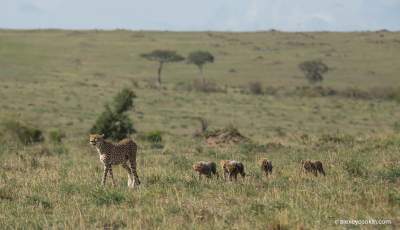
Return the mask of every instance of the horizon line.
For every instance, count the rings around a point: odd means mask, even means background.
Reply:
[[[255,30],[219,30],[215,29],[207,30],[167,30],[139,29],[115,28],[54,28],[50,27],[42,28],[14,28],[0,27],[0,31],[8,30],[15,31],[98,31],[107,32],[118,31],[141,32],[164,32],[183,33],[187,32],[188,33],[204,33],[208,32],[225,33],[263,33],[270,32],[293,33],[352,33],[375,32],[391,32],[393,33],[400,32],[400,30],[392,30],[384,28],[380,29],[372,30],[374,29],[368,30],[283,30],[277,29]]]

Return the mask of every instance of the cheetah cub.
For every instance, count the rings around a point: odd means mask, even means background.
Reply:
[[[232,182],[232,178],[234,178],[236,182],[237,180],[237,174],[239,174],[244,178],[246,174],[245,173],[244,169],[244,165],[240,162],[232,160],[222,160],[220,163],[221,166],[224,173],[224,179],[226,179],[227,175]]]
[[[201,177],[201,175],[205,175],[206,177],[211,178],[212,175],[219,177],[217,170],[217,167],[215,162],[201,161],[199,161],[192,165],[194,171],[198,172],[199,176],[200,179]]]
[[[133,140],[129,139],[125,139],[117,143],[113,143],[108,141],[104,139],[104,134],[100,135],[96,134],[91,134],[89,137],[89,143],[96,147],[97,151],[99,154],[100,160],[104,165],[104,169],[102,181],[102,185],[105,185],[107,176],[109,174],[112,180],[113,185],[115,186],[115,182],[113,176],[112,169],[112,165],[117,165],[121,164],[123,168],[127,170],[129,178],[128,181],[128,187],[132,188],[139,185],[140,181],[138,175],[137,176],[136,162],[137,144]]]
[[[320,161],[302,160],[301,163],[305,172],[310,172],[314,174],[314,176],[317,176],[318,174],[319,173],[325,176],[325,172],[323,168],[322,162]]]
[[[259,161],[260,163],[261,169],[264,173],[267,178],[268,176],[268,175],[272,174],[272,168],[273,170],[272,162],[269,160],[265,158],[264,158]]]

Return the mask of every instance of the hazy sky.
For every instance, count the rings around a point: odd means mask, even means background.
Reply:
[[[357,30],[377,30],[381,29],[400,30],[400,0],[0,0],[0,28],[54,28],[77,29],[112,29],[116,28],[154,30],[224,30],[245,31],[274,29],[292,31],[307,30],[338,30],[342,31]]]

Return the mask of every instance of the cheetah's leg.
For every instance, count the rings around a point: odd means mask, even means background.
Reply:
[[[128,187],[133,187],[134,183],[133,182],[133,178],[131,168],[128,168],[130,167],[126,164],[128,163],[123,163],[122,166],[124,168],[128,171]]]
[[[227,172],[225,170],[223,173],[223,178],[226,182],[227,176]]]
[[[108,167],[105,165],[104,164],[104,168],[102,182],[101,184],[104,186],[105,186],[107,176],[108,172]]]
[[[135,160],[130,160],[131,168],[132,173],[134,177],[133,178],[133,184],[134,186],[139,185],[140,185],[140,181],[137,173],[136,162]]]
[[[112,167],[110,164],[108,169],[110,176],[112,180],[112,183],[115,188],[116,184],[113,176]]]

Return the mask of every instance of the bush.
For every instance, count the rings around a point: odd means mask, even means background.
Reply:
[[[95,124],[90,131],[93,133],[104,134],[106,138],[110,138],[114,140],[121,140],[125,138],[130,134],[136,132],[130,119],[126,114],[117,114],[113,112],[107,105],[106,110],[102,113],[96,121]]]
[[[62,139],[66,137],[65,133],[63,131],[59,130],[51,130],[49,133],[49,139],[51,142],[56,143],[58,144],[62,142]]]
[[[8,121],[3,124],[6,132],[9,132],[11,135],[16,137],[21,143],[26,145],[41,142],[45,141],[41,130],[23,125],[21,123],[14,121]]]
[[[312,84],[323,81],[323,74],[327,72],[329,69],[327,65],[325,64],[320,60],[314,60],[310,61],[306,61],[299,64],[299,67],[303,72],[307,80]]]
[[[153,131],[146,134],[146,140],[153,143],[160,143],[162,140],[162,135],[160,131]]]
[[[98,118],[95,123],[90,130],[91,133],[104,134],[106,138],[111,138],[114,140],[120,140],[126,138],[129,134],[137,132],[133,127],[133,123],[126,113],[128,110],[133,108],[133,99],[136,97],[134,93],[128,89],[124,89],[118,94],[115,97],[111,108],[109,104],[105,106],[105,110]]]
[[[133,109],[134,104],[133,103],[133,99],[137,97],[136,96],[134,92],[130,90],[125,88],[119,93],[115,96],[113,103],[114,112],[118,114],[123,113],[128,110]]]
[[[249,90],[250,93],[252,94],[259,95],[263,94],[263,92],[262,83],[258,81],[254,82],[250,82],[248,86]]]

